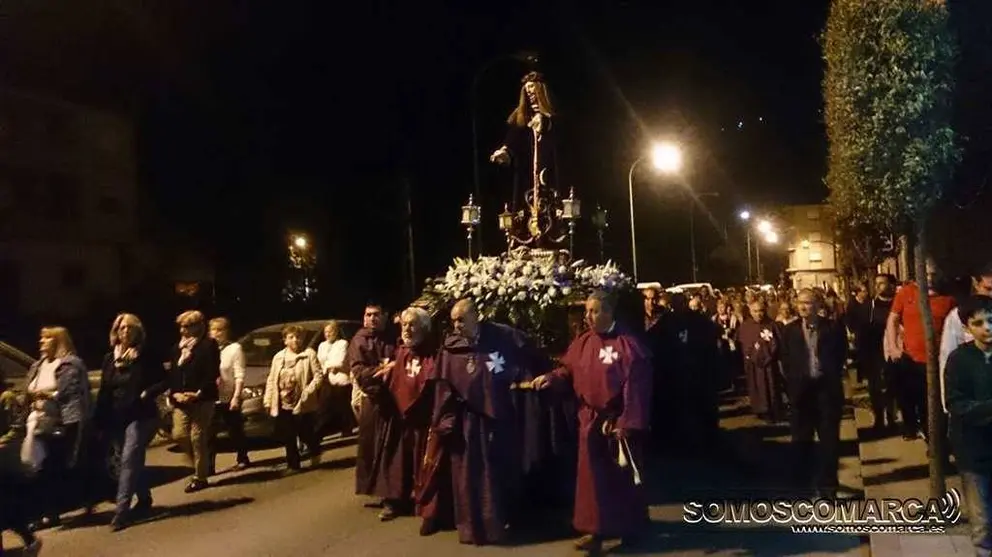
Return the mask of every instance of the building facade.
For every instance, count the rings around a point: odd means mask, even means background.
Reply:
[[[129,117],[20,91],[0,89],[0,307],[4,313],[22,317],[79,317],[100,302],[114,300],[150,276],[158,275],[160,279],[179,280],[162,273],[161,257],[141,240],[134,126]]]
[[[790,277],[793,288],[799,289],[817,287],[839,291],[838,246],[836,244],[835,224],[826,205],[798,205],[779,208],[779,217],[783,222],[788,252],[788,266],[786,273]]]

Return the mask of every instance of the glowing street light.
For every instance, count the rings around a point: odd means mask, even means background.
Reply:
[[[764,237],[765,241],[770,244],[777,244],[779,241],[779,236],[776,232],[772,231],[768,231]]]
[[[747,210],[743,210],[738,215],[741,221],[749,221],[751,217],[751,213]]]
[[[302,250],[307,248],[308,243],[306,237],[298,235],[299,236],[295,236],[293,242],[295,247]]]
[[[757,225],[757,230],[761,233],[767,236],[767,235],[773,231],[773,226],[771,222],[767,220],[760,220]]]
[[[682,166],[682,152],[679,146],[673,143],[666,142],[657,144],[652,147],[651,154],[652,164],[656,170],[669,174],[673,174],[680,171]]]

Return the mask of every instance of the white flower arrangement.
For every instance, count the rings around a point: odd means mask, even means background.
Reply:
[[[524,247],[507,255],[496,257],[481,257],[475,260],[456,258],[443,277],[429,281],[426,293],[448,302],[468,297],[474,300],[483,319],[504,318],[517,323],[522,316],[528,316],[531,327],[539,327],[546,309],[554,307],[565,307],[580,301],[592,291],[598,289],[610,291],[632,288],[633,282],[611,261],[601,265],[589,265],[583,259],[566,265],[550,257],[534,256]]]

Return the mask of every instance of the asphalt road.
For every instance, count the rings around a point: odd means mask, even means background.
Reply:
[[[155,514],[147,521],[115,534],[106,528],[111,516],[109,505],[103,505],[93,524],[79,524],[71,519],[60,529],[41,532],[45,556],[213,557],[218,556],[391,556],[519,555],[524,556],[572,555],[567,516],[548,515],[529,523],[519,542],[509,547],[468,547],[459,544],[454,533],[443,532],[430,537],[418,536],[419,520],[408,517],[382,524],[353,492],[355,447],[349,439],[325,440],[329,448],[321,468],[294,476],[282,477],[282,450],[262,450],[251,454],[257,466],[240,473],[222,473],[212,480],[214,487],[190,496],[181,492],[186,469],[182,467],[182,457],[161,446],[151,449],[148,460],[155,478]],[[736,530],[703,531],[681,522],[682,502],[688,499],[767,492],[769,474],[756,474],[732,463],[667,457],[643,471],[654,486],[652,512],[654,527],[651,538],[640,550],[616,548],[627,555],[703,556],[738,557],[749,555],[862,555],[861,541],[855,537],[835,535],[794,535],[789,532],[759,532]],[[232,454],[221,454],[217,467],[222,470],[234,463]],[[16,548],[15,538],[4,533],[5,547]]]

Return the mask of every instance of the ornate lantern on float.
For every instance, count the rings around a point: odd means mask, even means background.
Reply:
[[[574,188],[570,190],[569,197],[562,200],[561,218],[568,223],[569,245],[569,253],[570,257],[574,256],[574,238],[575,228],[578,220],[581,216],[581,203],[579,199],[574,196]]]
[[[461,207],[461,224],[466,227],[467,235],[468,255],[469,259],[473,259],[472,250],[472,242],[474,231],[481,221],[481,210],[479,206],[475,205],[473,196],[470,194],[467,204]]]

